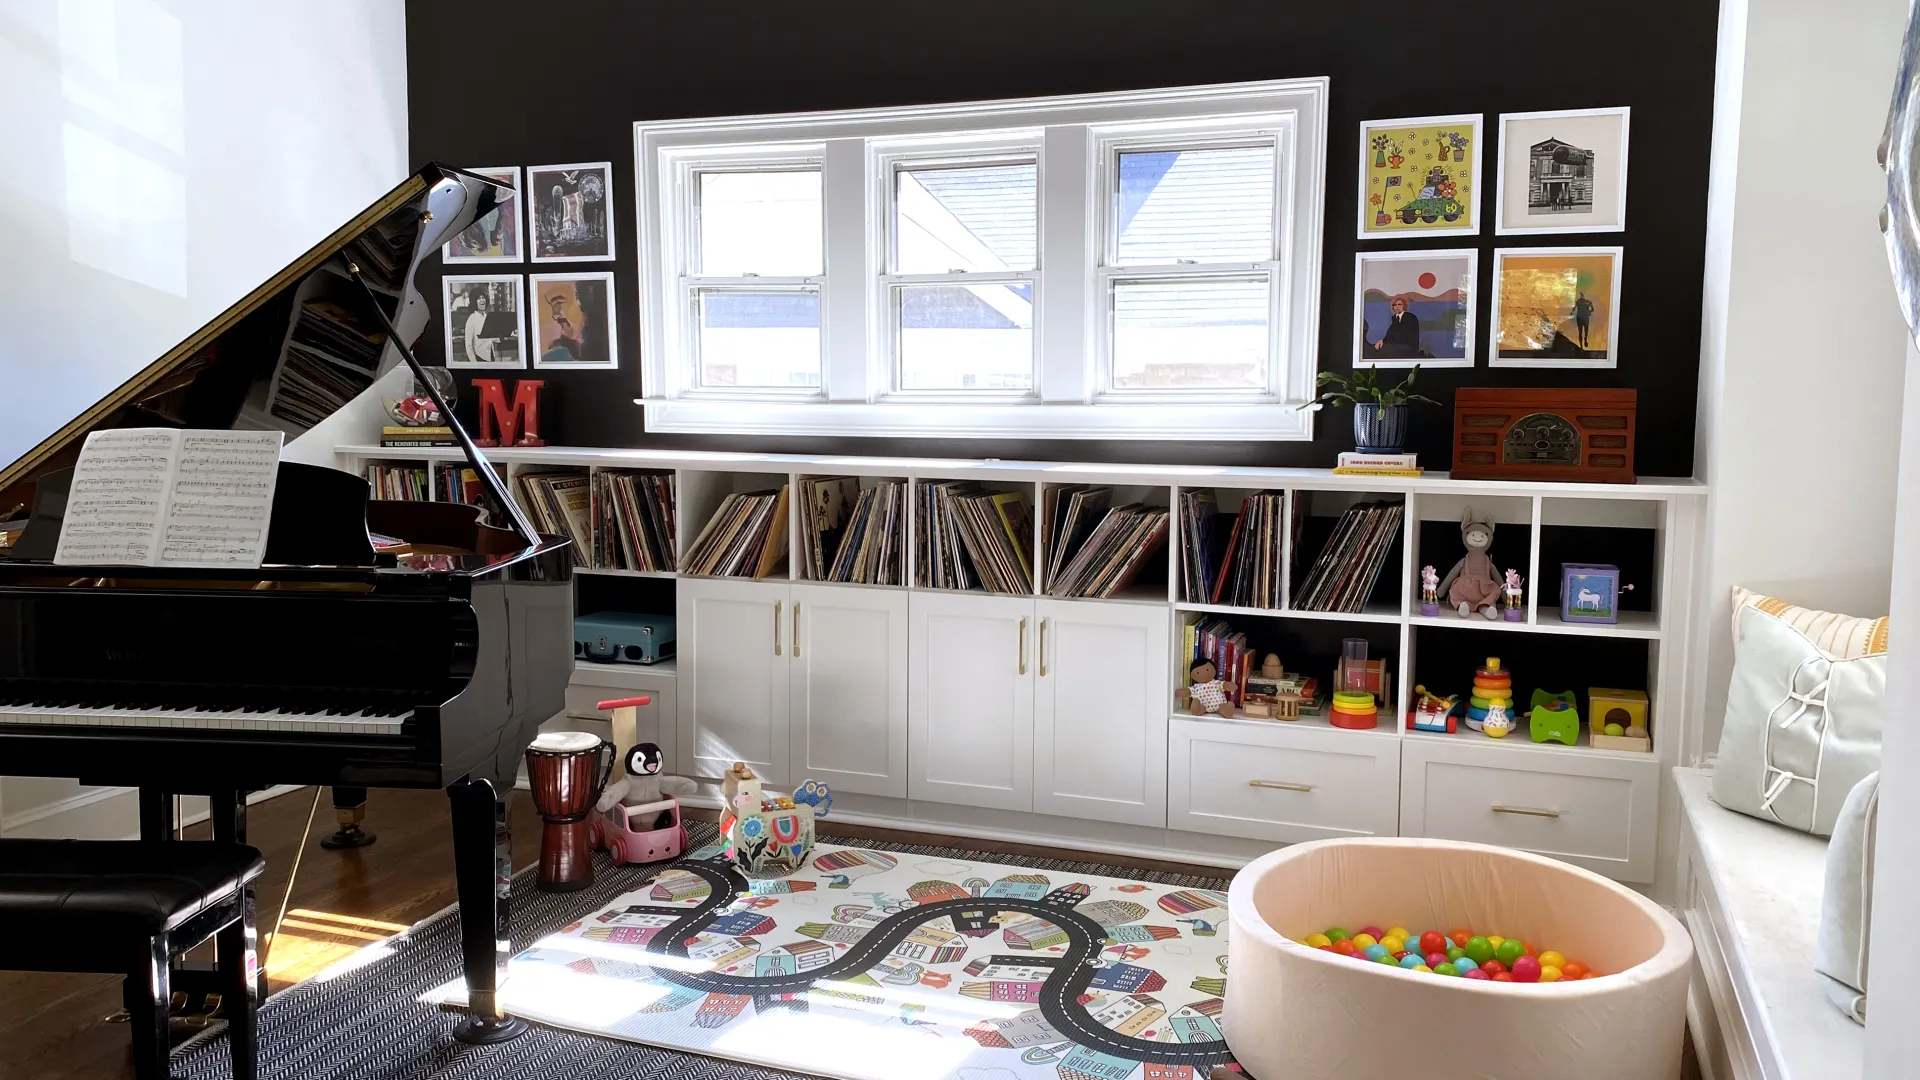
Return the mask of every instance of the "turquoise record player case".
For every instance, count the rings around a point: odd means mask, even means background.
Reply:
[[[615,612],[603,612],[575,617],[575,658],[610,663],[652,664],[675,656],[675,618],[670,615],[646,615]]]

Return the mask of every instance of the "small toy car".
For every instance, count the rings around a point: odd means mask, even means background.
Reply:
[[[593,819],[593,841],[595,846],[607,849],[615,865],[658,862],[678,858],[686,852],[689,843],[678,799],[668,798],[661,801],[634,806],[616,804],[607,811],[596,813]]]

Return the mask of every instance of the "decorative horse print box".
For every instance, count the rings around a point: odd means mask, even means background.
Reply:
[[[1606,564],[1588,564],[1566,563],[1562,565],[1562,580],[1560,618],[1563,623],[1617,624],[1619,620],[1617,605],[1620,582],[1620,572],[1617,566]]]

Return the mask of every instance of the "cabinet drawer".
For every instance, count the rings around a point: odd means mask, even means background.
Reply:
[[[1650,883],[1654,876],[1657,804],[1658,762],[1532,749],[1529,744],[1507,747],[1476,740],[1428,738],[1409,735],[1403,742],[1401,833],[1518,848],[1557,858],[1623,881]]]
[[[1338,837],[1395,835],[1400,762],[1398,742],[1393,736],[1251,721],[1193,720],[1171,720],[1168,828],[1288,842]]]

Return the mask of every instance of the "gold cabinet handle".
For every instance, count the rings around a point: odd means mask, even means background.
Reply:
[[[1249,787],[1301,792],[1311,792],[1315,785],[1255,779],[1248,782]]]
[[[1524,816],[1548,818],[1560,818],[1561,810],[1523,807],[1511,807],[1496,804],[1490,807],[1491,811],[1497,813]]]
[[[792,612],[792,624],[791,655],[798,659],[801,655],[800,628],[801,604],[796,602]]]
[[[1023,675],[1027,674],[1026,645],[1028,617],[1021,617],[1019,624],[1018,653],[1018,665],[1017,670],[1018,674]]]
[[[1040,621],[1039,634],[1038,675],[1043,678],[1048,676],[1047,657],[1047,632],[1050,619],[1044,618]]]
[[[783,602],[776,602],[773,614],[773,653],[776,657],[782,654],[781,644],[781,624],[780,617],[783,606]]]

